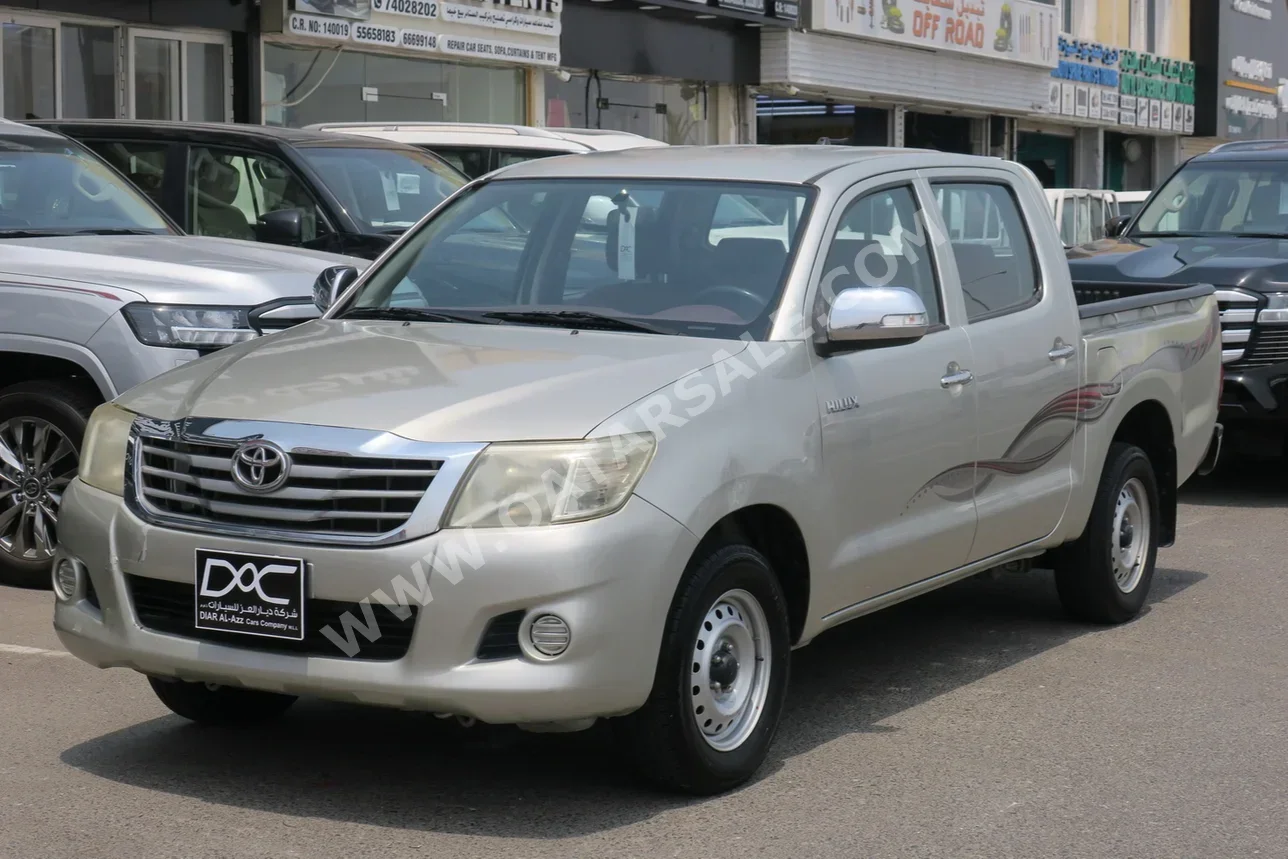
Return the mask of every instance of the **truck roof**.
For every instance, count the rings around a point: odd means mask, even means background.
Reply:
[[[876,159],[901,159],[904,163],[890,169],[929,167],[994,168],[1007,163],[998,158],[949,154],[916,149],[820,145],[774,146],[748,144],[744,145],[652,147],[589,153],[572,158],[550,158],[527,161],[505,168],[496,175],[501,178],[592,178],[631,177],[734,181],[751,181],[808,184],[837,169]]]

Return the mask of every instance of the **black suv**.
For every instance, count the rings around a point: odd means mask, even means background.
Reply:
[[[1186,162],[1147,200],[1136,215],[1118,228],[1119,235],[1069,250],[1070,266],[1075,283],[1102,284],[1107,292],[1122,294],[1148,282],[1215,284],[1221,312],[1221,335],[1225,377],[1220,419],[1229,431],[1238,433],[1244,447],[1268,441],[1273,452],[1281,452],[1288,437],[1288,140],[1228,142]]]
[[[400,234],[468,180],[443,159],[418,148],[372,138],[256,125],[120,120],[42,120],[28,123],[67,134],[97,152],[135,183],[189,233],[294,245],[374,259]]]

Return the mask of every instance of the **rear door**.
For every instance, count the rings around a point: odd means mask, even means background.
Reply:
[[[1048,535],[1061,518],[1073,487],[1072,459],[1079,371],[1076,349],[1082,336],[1067,273],[1043,269],[1028,228],[1031,219],[1046,216],[1029,190],[1013,187],[1007,174],[984,171],[965,179],[959,171],[926,171],[946,211],[963,209],[968,231],[950,232],[950,264],[963,286],[978,408],[979,450],[974,486],[978,528],[968,556],[973,563]],[[1063,256],[1046,264],[1063,263]]]

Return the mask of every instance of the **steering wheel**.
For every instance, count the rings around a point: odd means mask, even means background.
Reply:
[[[700,290],[689,303],[702,305],[704,296],[715,298],[719,296],[727,296],[734,299],[734,303],[741,304],[742,308],[731,306],[728,302],[714,301],[708,302],[740,314],[744,319],[753,319],[760,315],[767,302],[764,298],[745,288],[732,285],[719,285]],[[749,313],[744,313],[743,309],[751,308]]]

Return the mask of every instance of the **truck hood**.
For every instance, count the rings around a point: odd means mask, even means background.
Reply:
[[[579,438],[620,410],[689,373],[746,348],[745,342],[646,334],[584,331],[526,326],[315,320],[264,339],[236,345],[164,374],[129,391],[118,401],[126,408],[164,421],[190,417],[277,421],[391,432],[413,440],[439,442],[477,442]]]
[[[1205,283],[1223,287],[1238,287],[1254,291],[1275,292],[1288,290],[1288,240],[1270,239],[1243,239],[1231,237],[1203,237],[1170,239],[1107,239],[1070,249],[1067,253],[1072,276],[1075,281],[1128,283],[1136,281],[1171,283]]]
[[[310,296],[318,272],[331,265],[351,265],[363,271],[370,262],[356,258],[262,243],[209,237],[160,235],[132,236],[80,236],[0,240],[0,271],[13,275],[52,278],[135,292],[154,303],[209,304],[246,306],[287,297]]]

